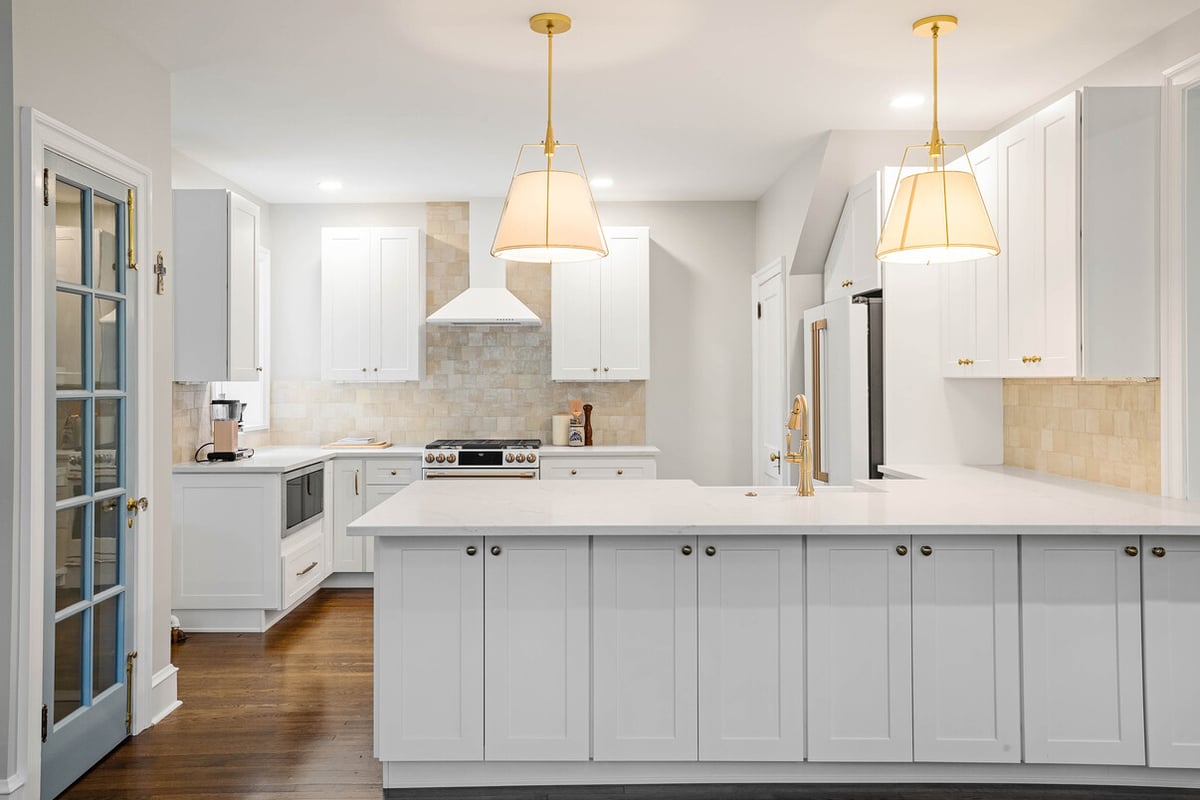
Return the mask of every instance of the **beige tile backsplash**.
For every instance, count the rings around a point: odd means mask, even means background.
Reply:
[[[543,320],[541,328],[426,328],[426,377],[418,382],[376,384],[311,381],[272,381],[271,431],[245,435],[246,445],[320,445],[348,435],[375,435],[400,444],[419,444],[443,437],[533,437],[551,441],[551,415],[567,411],[569,399],[579,398],[594,405],[592,421],[596,445],[645,444],[645,382],[558,383],[550,379],[550,271],[548,265],[509,264],[507,286]],[[427,314],[437,309],[467,287],[468,234],[467,203],[430,203],[426,205]],[[199,430],[207,425],[206,384],[174,384],[174,455],[177,462],[191,459],[199,442]]]
[[[1160,385],[1158,381],[1084,381],[1069,379],[1005,379],[1003,390],[1004,436],[1004,464],[1156,494],[1161,491],[1160,442]]]

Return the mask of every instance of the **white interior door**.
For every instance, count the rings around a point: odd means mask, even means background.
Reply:
[[[129,186],[48,151],[44,154],[50,199],[44,214],[45,248],[46,274],[54,279],[46,296],[47,418],[45,441],[48,469],[45,500],[47,508],[42,728],[42,795],[55,797],[128,735],[127,710],[131,691],[126,666],[133,639],[133,572],[127,557],[138,511],[146,508],[146,500],[137,498],[137,408],[137,281],[130,276]]]
[[[753,305],[752,311],[753,391],[753,467],[752,484],[757,485],[777,485],[785,482],[784,458],[784,427],[788,411],[786,360],[786,306],[782,257],[775,262],[756,272],[752,279]]]

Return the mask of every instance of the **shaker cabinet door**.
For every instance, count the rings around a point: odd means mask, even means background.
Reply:
[[[322,228],[321,276],[322,284],[322,379],[334,381],[365,381],[370,379],[370,316],[368,312],[371,289],[370,246],[370,228]]]
[[[804,584],[803,539],[798,536],[721,536],[700,538],[697,556],[699,591],[699,759],[710,761],[802,761],[804,757]]]
[[[911,608],[910,537],[882,536],[829,537],[809,536],[806,561],[808,621],[807,641],[808,673],[808,752],[810,761],[900,762],[912,760]]]
[[[610,380],[641,380],[649,377],[649,245],[648,228],[620,228],[606,231],[610,255],[601,261],[601,281],[600,304],[601,377]]]
[[[349,459],[337,458],[332,461],[333,477],[333,505],[332,509],[333,529],[332,537],[333,547],[332,568],[334,572],[344,571],[357,572],[364,570],[364,549],[370,549],[374,542],[373,538],[347,535],[347,525],[365,512],[364,495],[365,486],[364,463],[361,459]]]
[[[413,538],[379,537],[377,551],[380,571],[391,579],[379,582],[375,590],[375,756],[382,761],[478,761],[484,758],[483,723],[484,682],[483,541],[480,537]]]
[[[490,760],[588,760],[590,747],[589,724],[590,683],[589,552],[587,537],[487,537],[483,553],[485,596],[485,759]]]
[[[630,536],[626,537],[596,537],[593,541],[593,707],[594,721],[593,754],[596,761],[694,761],[697,757],[697,583],[695,537]]]
[[[1137,765],[1146,764],[1143,729],[1141,619],[1140,543],[1137,536],[1028,536],[1021,539],[1021,594],[1025,762],[1033,763],[1116,764]]]

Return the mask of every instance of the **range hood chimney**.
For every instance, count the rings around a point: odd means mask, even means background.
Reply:
[[[506,288],[506,262],[491,255],[492,240],[499,221],[503,199],[475,199],[469,201],[469,284],[467,289],[427,317],[427,324],[449,326],[541,326],[541,321],[534,313]]]

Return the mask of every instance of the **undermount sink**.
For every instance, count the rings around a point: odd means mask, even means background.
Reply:
[[[791,496],[801,500],[806,499],[798,495],[795,486],[742,486],[740,487],[725,487],[731,491],[735,491],[749,497],[780,497]],[[864,493],[877,492],[883,490],[861,483],[857,483],[849,485],[830,485],[816,484],[814,488],[817,495],[837,493]]]

